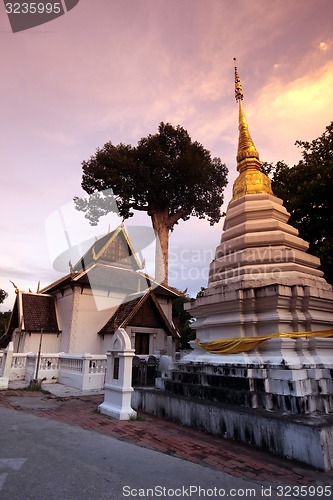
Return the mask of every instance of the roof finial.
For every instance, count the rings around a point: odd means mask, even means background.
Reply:
[[[9,280],[12,284],[15,290],[16,295],[19,291],[19,290],[15,283],[11,280]]]
[[[236,102],[243,100],[244,96],[241,83],[239,76],[238,71],[236,64],[236,58],[233,58],[234,62],[235,72],[235,96]]]

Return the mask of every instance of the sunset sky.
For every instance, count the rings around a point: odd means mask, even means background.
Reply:
[[[13,34],[2,1],[0,5],[1,116],[2,130],[0,144],[1,198],[0,287],[10,294],[1,310],[11,309],[15,298],[10,279],[22,290],[36,290],[39,279],[43,287],[69,271],[54,270],[54,262],[71,240],[72,246],[106,232],[109,224],[114,229],[121,221],[113,216],[102,221],[98,228],[81,227],[69,207],[74,196],[84,194],[80,186],[82,172],[81,163],[107,142],[135,144],[142,137],[155,132],[161,121],[183,126],[191,136],[223,161],[229,169],[229,185],[226,189],[224,211],[230,199],[232,184],[236,176],[236,152],[238,136],[238,111],[234,96],[233,57],[237,57],[237,63],[245,95],[244,106],[251,134],[262,161],[283,160],[292,165],[301,158],[301,150],[294,145],[296,140],[311,140],[321,135],[333,118],[333,0],[167,0],[81,0],[73,10],[51,22],[29,30]],[[188,288],[192,295],[207,284],[207,270],[221,236],[223,221],[211,227],[207,221],[194,219],[177,225],[170,239],[170,284],[181,289]],[[125,226],[150,226],[150,219],[135,215]],[[63,231],[64,226],[69,233],[65,239]]]

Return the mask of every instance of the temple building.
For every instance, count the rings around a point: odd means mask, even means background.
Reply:
[[[26,292],[16,289],[16,298],[5,341],[13,340],[14,352],[38,352],[41,334],[43,352],[77,354],[82,353],[105,354],[111,344],[113,335],[119,327],[124,328],[131,339],[133,347],[137,355],[162,354],[173,355],[178,335],[172,321],[172,300],[180,295],[173,289],[157,283],[145,273],[125,230],[123,224],[114,231],[102,237],[95,242],[75,265],[71,266],[70,273],[36,293]]]

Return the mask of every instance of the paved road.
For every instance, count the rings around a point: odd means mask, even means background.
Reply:
[[[203,498],[207,497],[220,498],[281,498],[266,484],[265,495],[262,494],[262,485],[257,482],[245,481],[221,472],[154,451],[88,430],[50,419],[11,409],[0,407],[0,498],[4,500],[61,500],[73,500],[141,498]],[[290,500],[296,497],[288,496]],[[194,489],[201,487],[201,491]]]

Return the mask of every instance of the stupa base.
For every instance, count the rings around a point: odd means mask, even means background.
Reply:
[[[247,353],[225,355],[206,352],[193,342],[193,351],[186,355],[171,373],[171,377],[165,383],[166,390],[175,394],[207,400],[269,410],[276,410],[296,414],[307,414],[316,413],[333,414],[333,338],[273,338],[256,349]]]

